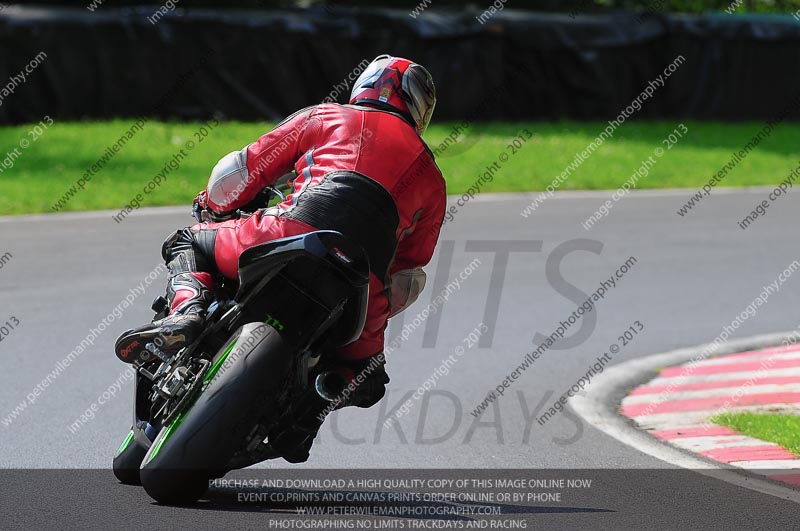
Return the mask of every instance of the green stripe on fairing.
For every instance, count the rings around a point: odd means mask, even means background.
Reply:
[[[153,449],[149,456],[148,462],[152,461],[156,456],[165,442],[175,431],[188,414],[191,409],[190,409],[181,414],[171,423],[162,437],[160,437],[156,445]],[[210,381],[217,373],[228,356],[235,346],[238,340],[235,340],[214,363],[204,378],[204,382]]]
[[[133,430],[131,430],[122,443],[117,452],[117,455],[121,454],[128,446],[133,439],[134,438],[134,434]]]

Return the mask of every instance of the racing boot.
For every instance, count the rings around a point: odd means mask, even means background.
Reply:
[[[308,460],[313,442],[327,415],[336,410],[350,406],[369,408],[385,397],[386,385],[390,380],[385,371],[385,358],[383,352],[372,357],[353,361],[339,361],[338,365],[318,375],[309,391],[286,411],[268,436],[269,443],[273,450],[290,463],[301,463]]]
[[[317,395],[316,391],[311,389],[309,393],[299,399],[297,404],[293,404],[282,416],[277,425],[268,435],[269,444],[275,452],[288,462],[296,464],[308,461],[313,442],[327,414],[338,406]]]
[[[169,315],[164,318],[123,333],[116,341],[115,351],[118,358],[127,363],[143,363],[155,358],[154,349],[169,355],[192,343],[202,331],[206,310],[213,300],[213,279],[209,273],[183,272],[172,276],[167,286],[167,297],[170,307]]]

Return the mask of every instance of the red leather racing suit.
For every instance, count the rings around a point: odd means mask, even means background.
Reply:
[[[446,196],[445,182],[432,154],[411,125],[399,115],[368,107],[332,104],[324,104],[301,110],[241,151],[231,153],[238,171],[214,171],[206,192],[208,204],[215,212],[232,211],[250,202],[264,187],[273,185],[285,174],[296,171],[291,194],[275,207],[259,211],[250,217],[215,223],[204,223],[191,227],[193,231],[215,230],[214,259],[221,274],[236,279],[238,259],[244,250],[264,242],[321,229],[338,230],[363,246],[371,261],[370,293],[366,323],[361,338],[342,348],[339,354],[344,359],[362,359],[382,352],[384,343],[384,331],[390,313],[391,279],[397,272],[420,268],[429,262],[437,242],[445,210]]]

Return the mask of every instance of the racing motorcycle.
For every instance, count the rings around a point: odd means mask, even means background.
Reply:
[[[363,249],[336,231],[318,231],[266,243],[246,250],[239,259],[238,281],[220,279],[201,335],[189,346],[169,355],[154,347],[133,363],[136,370],[132,427],[113,458],[113,471],[122,484],[141,484],[151,497],[164,504],[192,504],[206,492],[210,480],[224,476],[227,472],[286,455],[275,450],[276,442],[295,429],[296,406],[312,398],[334,402],[345,384],[330,370],[333,350],[354,340],[361,334],[366,316],[370,263]],[[161,296],[153,303],[154,320],[167,316],[167,301]]]

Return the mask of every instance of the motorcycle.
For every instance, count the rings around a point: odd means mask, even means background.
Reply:
[[[204,330],[192,344],[169,356],[152,344],[134,364],[136,371],[132,427],[113,458],[113,474],[124,484],[141,485],[154,500],[168,504],[187,504],[195,502],[207,491],[210,481],[232,471],[284,455],[275,449],[276,442],[297,428],[294,422],[297,405],[312,399],[334,402],[344,386],[331,370],[333,350],[358,338],[365,324],[369,281],[369,261],[363,249],[336,231],[318,231],[265,243],[246,250],[239,259],[238,281],[219,279],[214,301],[208,309]],[[154,302],[155,320],[167,316],[167,301],[161,296]]]

